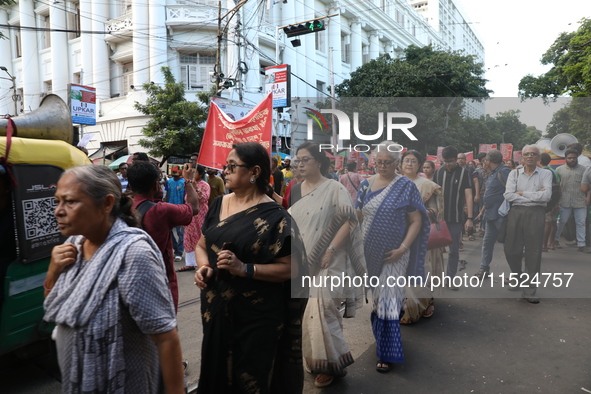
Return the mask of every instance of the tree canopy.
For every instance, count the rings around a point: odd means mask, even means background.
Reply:
[[[149,83],[143,84],[148,96],[145,104],[136,102],[134,106],[137,110],[146,115],[151,115],[151,119],[142,130],[145,137],[138,141],[141,146],[148,149],[151,155],[163,157],[163,161],[172,156],[187,156],[194,152],[199,151],[203,134],[205,122],[207,118],[207,108],[199,103],[188,101],[184,98],[185,92],[183,83],[177,83],[168,66],[161,68],[165,78],[164,86]],[[207,103],[207,95],[203,93],[198,97],[203,104]]]
[[[385,54],[363,65],[351,73],[351,77],[335,87],[336,94],[340,97],[487,97],[493,92],[484,87],[487,81],[484,77],[485,72],[483,63],[477,62],[475,56],[466,54],[461,51],[446,51],[435,49],[431,46],[419,47],[413,45],[405,48],[403,57],[395,59]]]
[[[562,32],[541,58],[541,64],[553,66],[549,71],[537,77],[530,74],[522,78],[519,84],[519,96],[524,98],[535,97],[553,98],[561,96],[584,97],[591,97],[591,19],[581,19],[580,26],[576,31],[568,33]]]

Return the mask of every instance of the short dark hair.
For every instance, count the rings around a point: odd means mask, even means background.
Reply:
[[[482,161],[482,159],[486,157],[487,153],[485,152],[481,152],[477,155],[477,159],[480,161]]]
[[[267,151],[261,144],[254,142],[246,142],[244,143],[234,144],[232,148],[240,159],[249,167],[259,166],[261,170],[261,174],[256,180],[256,184],[259,190],[264,194],[268,194],[271,188],[269,184],[270,183],[271,169],[269,153]]]
[[[128,165],[127,162],[124,162],[120,163],[118,168],[121,169],[122,166],[127,165]]]
[[[135,154],[134,152],[132,156],[136,156],[135,160],[138,161],[148,161],[149,163],[149,158],[147,154],[144,152],[136,152]]]
[[[347,163],[347,170],[351,172],[355,172],[357,168],[357,162],[353,161]]]
[[[575,149],[574,148],[570,148],[565,151],[564,155],[565,159],[569,154],[574,154],[578,156],[579,156],[579,152]]]
[[[543,166],[547,166],[551,161],[551,156],[547,153],[542,153],[541,156],[541,163]]]
[[[323,176],[328,175],[328,167],[330,163],[329,158],[325,154],[325,153],[321,151],[318,144],[308,141],[299,146],[296,151],[296,155],[301,149],[307,149],[312,156],[320,165],[320,171]]]
[[[443,159],[457,159],[458,153],[458,149],[454,146],[446,146],[442,151],[442,155]]]
[[[196,152],[194,152],[190,154],[190,157],[194,156],[198,156],[198,153]]]
[[[424,166],[424,164],[428,164],[433,168],[431,169],[435,170],[435,166],[436,167],[434,162],[430,160],[426,160],[423,164]]]
[[[202,176],[203,177],[206,171],[204,166],[200,165],[197,165],[196,170],[196,172]]]
[[[411,155],[412,155],[417,159],[418,163],[418,168],[417,173],[422,171],[422,167],[424,160],[424,159],[421,153],[415,150],[407,150],[402,156],[401,161],[403,161],[406,156]]]
[[[129,166],[128,171],[128,180],[130,188],[136,193],[144,195],[150,192],[154,184],[160,182],[161,172],[153,163],[142,161],[138,161]]]

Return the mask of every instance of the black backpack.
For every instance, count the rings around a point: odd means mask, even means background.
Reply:
[[[145,215],[151,208],[157,204],[157,203],[154,202],[149,200],[145,200],[140,203],[136,208],[136,210],[139,214],[140,222],[140,228],[144,229],[143,224],[143,219]]]

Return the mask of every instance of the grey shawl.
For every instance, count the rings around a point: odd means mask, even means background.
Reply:
[[[65,241],[76,245],[78,252],[77,261],[62,273],[52,290],[44,302],[45,312],[44,320],[68,326],[76,330],[76,338],[73,345],[72,366],[71,371],[62,371],[65,379],[69,379],[76,392],[83,393],[105,392],[114,393],[123,393],[125,382],[125,363],[123,353],[124,347],[120,323],[122,307],[118,290],[118,275],[125,261],[125,254],[128,246],[139,241],[145,241],[150,246],[146,251],[146,255],[153,254],[158,261],[162,261],[159,250],[150,236],[140,229],[129,227],[121,219],[117,219],[105,241],[88,261],[83,265],[82,246],[84,239],[81,235],[70,237]]]

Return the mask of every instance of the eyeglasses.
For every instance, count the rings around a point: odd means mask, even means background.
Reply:
[[[299,166],[300,163],[306,165],[310,160],[314,160],[314,158],[305,158],[301,159],[297,159],[292,162],[295,166]]]
[[[418,164],[418,161],[416,160],[410,160],[407,159],[403,160],[404,165],[405,164],[409,164],[413,165]]]
[[[387,167],[391,166],[394,162],[395,161],[381,161],[379,160],[375,162],[378,167]]]
[[[197,159],[189,159],[189,162],[192,163],[197,162]]]
[[[249,166],[241,164],[230,163],[226,165],[226,169],[228,170],[228,173],[234,173],[236,168],[237,167],[250,168]]]
[[[523,153],[522,156],[526,157],[537,156],[537,153],[533,152],[525,152],[527,153]]]

